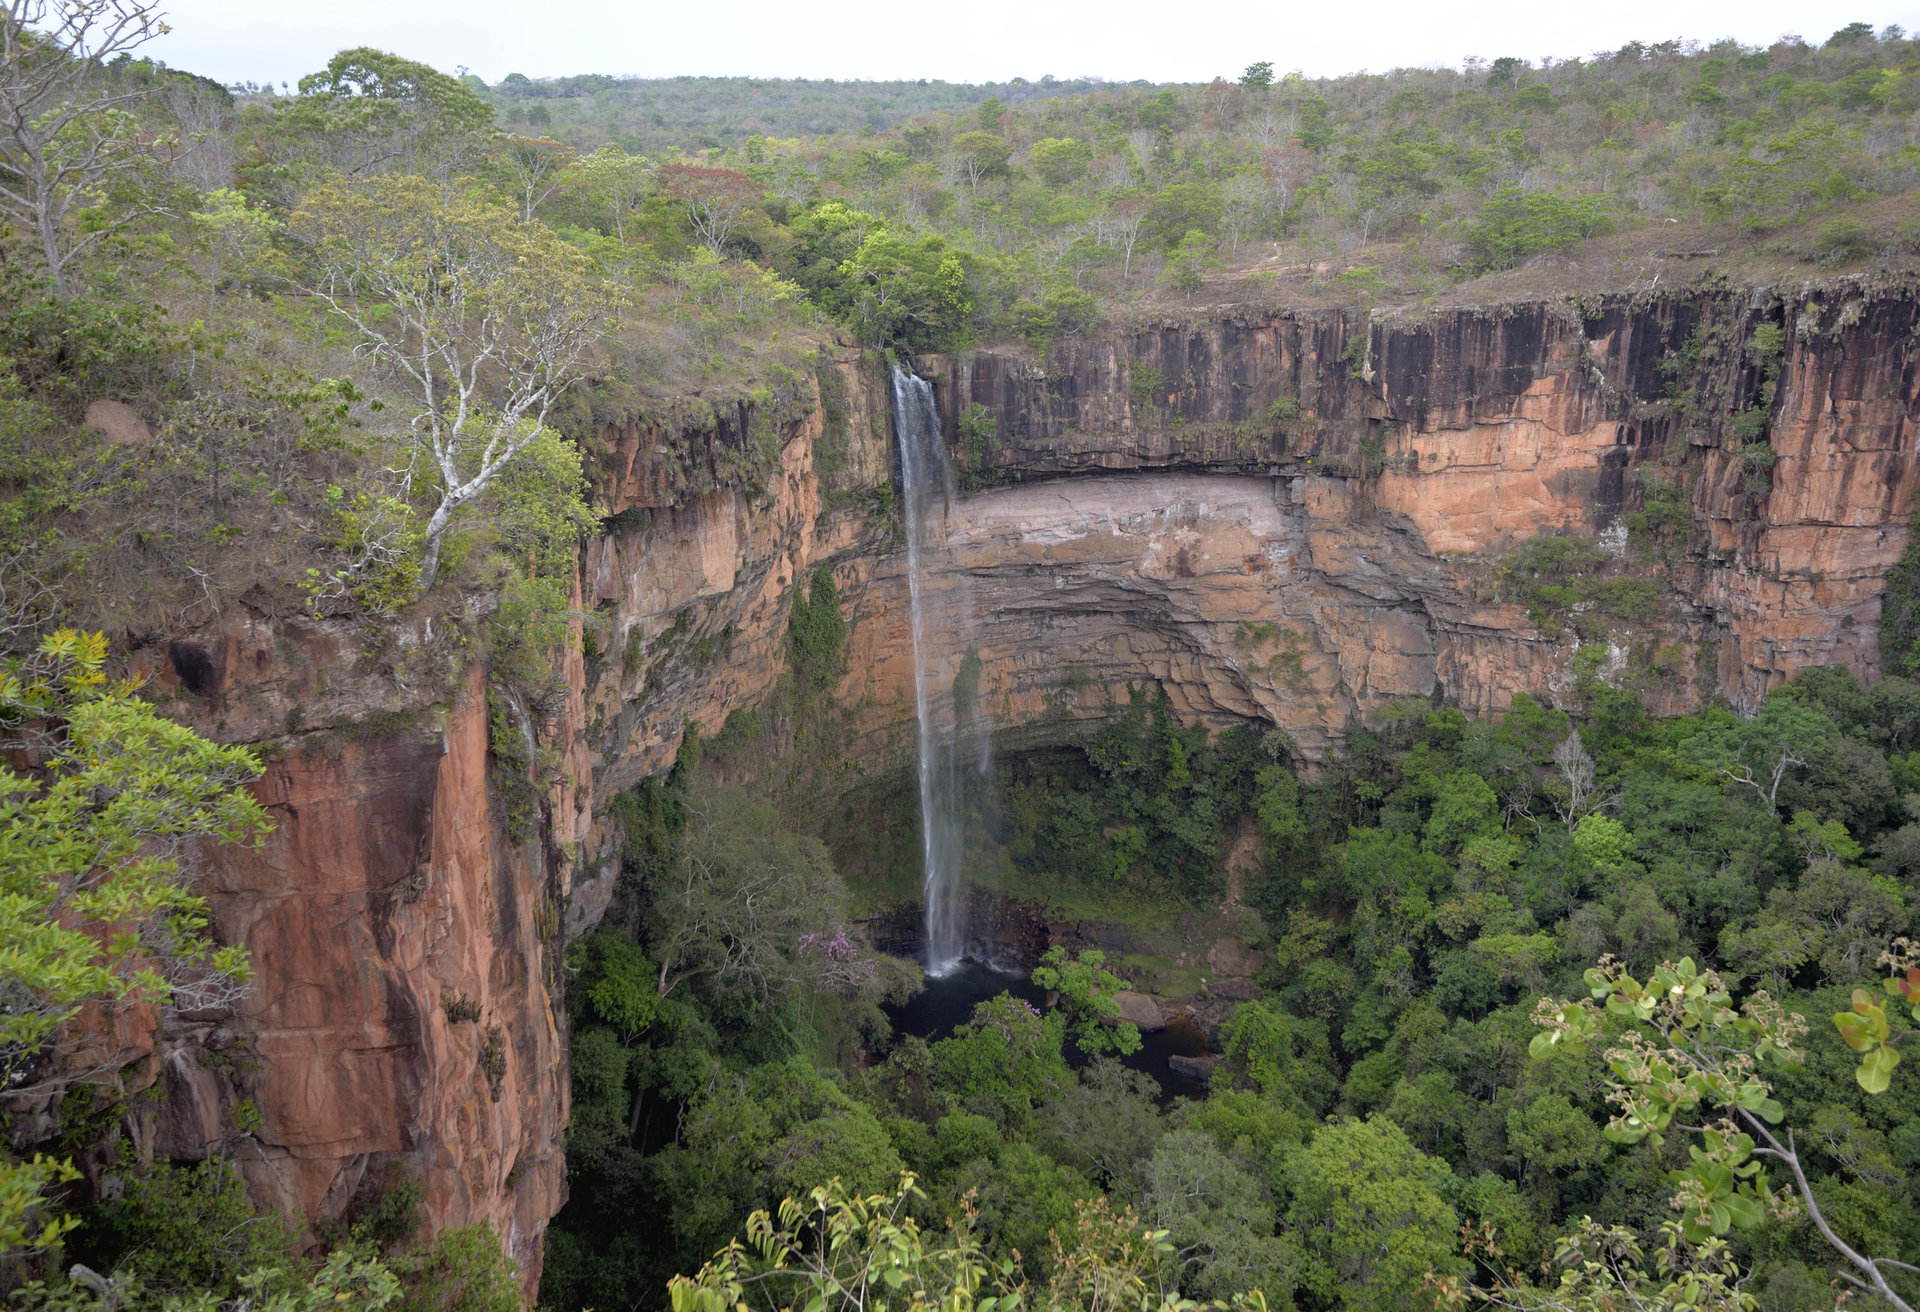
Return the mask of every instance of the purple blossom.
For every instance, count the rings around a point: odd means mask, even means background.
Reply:
[[[817,979],[819,983],[851,996],[877,974],[874,962],[866,955],[860,943],[851,937],[846,926],[841,924],[831,936],[812,932],[802,935],[796,942],[796,956],[817,961]]]
[[[802,935],[797,944],[802,955],[813,951],[829,962],[844,963],[857,959],[860,954],[860,947],[849,938],[845,925],[838,927],[831,939],[812,932]]]

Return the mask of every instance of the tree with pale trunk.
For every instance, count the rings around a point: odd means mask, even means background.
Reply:
[[[1107,243],[1123,252],[1123,279],[1130,277],[1131,259],[1142,232],[1145,221],[1154,204],[1153,197],[1145,195],[1133,195],[1117,198],[1101,221],[1103,230],[1108,239]]]
[[[289,224],[313,249],[307,291],[353,328],[365,353],[394,370],[417,402],[402,468],[401,499],[410,501],[424,482],[437,500],[423,531],[418,591],[429,589],[437,574],[444,536],[457,511],[480,497],[501,472],[540,437],[555,401],[578,379],[618,308],[617,296],[596,277],[592,262],[545,227],[464,191],[415,176],[392,176],[356,184],[338,176],[312,191]]]
[[[1216,77],[1202,92],[1204,102],[1210,112],[1218,116],[1224,124],[1230,124],[1234,116],[1233,112],[1241,95],[1239,86]]]
[[[1549,792],[1556,810],[1570,834],[1577,828],[1582,820],[1617,801],[1617,793],[1599,787],[1597,763],[1585,747],[1577,728],[1554,750],[1552,757],[1556,778]]]
[[[738,232],[751,209],[759,204],[765,193],[764,188],[747,176],[732,170],[677,163],[660,168],[659,178],[663,191],[681,204],[691,225],[701,241],[717,255],[723,252],[729,238]]]
[[[1256,177],[1242,176],[1232,179],[1223,189],[1224,208],[1223,219],[1233,254],[1237,255],[1243,245],[1256,237],[1267,224],[1272,212],[1272,201],[1265,186]]]
[[[1255,116],[1248,125],[1248,130],[1263,151],[1276,145],[1287,135],[1288,120],[1276,112],[1269,110]]]
[[[614,236],[624,244],[626,227],[656,183],[656,168],[652,161],[643,156],[628,154],[617,146],[609,144],[573,162],[570,171],[586,192],[606,214]]]
[[[727,789],[698,792],[687,801],[687,825],[677,862],[649,894],[650,951],[658,958],[657,992],[663,998],[688,979],[703,978],[712,986],[745,990],[764,1000],[791,986],[803,969],[818,970],[802,960],[841,918],[842,891],[824,847],[816,840],[785,833],[768,804]]]
[[[146,86],[114,78],[104,65],[168,31],[154,0],[0,0],[0,216],[17,225],[37,249],[57,297],[72,296],[74,262],[156,208],[150,183],[163,146],[144,134],[133,108],[147,97]]]
[[[503,179],[522,200],[522,217],[524,222],[532,222],[535,208],[558,187],[562,169],[573,155],[572,150],[561,143],[545,138],[507,136],[501,142],[494,155],[494,165]]]
[[[1777,811],[1779,791],[1789,772],[1804,768],[1813,757],[1830,747],[1839,734],[1831,720],[1818,709],[1786,694],[1772,696],[1751,719],[1743,721],[1721,712],[1704,731],[1687,740],[1681,751],[1685,758],[1752,792],[1770,815]]]
[[[1312,178],[1316,164],[1315,155],[1297,140],[1290,140],[1263,150],[1261,168],[1269,189],[1277,201],[1283,215],[1296,197],[1299,190]]]
[[[976,193],[982,181],[1009,176],[1011,150],[999,136],[983,132],[967,132],[956,135],[951,144],[950,155],[959,171],[967,180],[970,193]]]

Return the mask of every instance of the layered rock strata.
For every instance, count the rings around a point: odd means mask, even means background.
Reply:
[[[232,1012],[167,1017],[131,1081],[161,1096],[135,1102],[129,1125],[141,1150],[179,1161],[221,1154],[235,1161],[257,1200],[310,1223],[343,1218],[407,1172],[420,1183],[428,1233],[490,1222],[536,1286],[545,1224],[565,1199],[563,1140],[568,1111],[565,1039],[558,1003],[560,922],[571,864],[557,859],[560,846],[584,840],[586,812],[571,784],[553,790],[544,831],[510,840],[490,789],[488,694],[479,669],[458,677],[448,698],[443,672],[456,655],[426,617],[397,626],[375,647],[350,623],[316,620],[255,597],[221,625],[135,652],[133,665],[171,712],[211,735],[259,744],[269,764],[255,791],[275,826],[262,846],[206,852],[203,881],[221,938],[250,947],[255,983]],[[563,739],[581,738],[577,708],[558,728]]]
[[[1657,553],[1621,558],[1663,589],[1658,612],[1599,635],[1600,677],[1633,676],[1660,711],[1718,696],[1747,708],[1796,670],[1832,663],[1875,675],[1880,589],[1906,541],[1914,466],[1914,297],[1836,285],[1783,293],[1713,288],[1595,304],[1427,310],[1414,315],[1234,310],[1074,338],[1038,355],[999,349],[915,362],[936,384],[965,487],[949,508],[930,586],[945,598],[948,650],[975,642],[983,661],[980,707],[1009,741],[1055,742],[1138,686],[1158,686],[1184,716],[1284,727],[1311,761],[1389,699],[1414,695],[1497,713],[1518,690],[1563,702],[1573,696],[1575,639],[1565,627],[1540,629],[1500,581],[1501,554],[1544,533],[1577,533],[1621,553],[1652,482],[1678,491],[1682,514]],[[795,589],[822,563],[833,569],[851,625],[841,702],[853,708],[854,753],[869,771],[903,765],[912,740],[911,648],[881,361],[829,347],[814,396],[770,414],[739,406],[684,430],[665,420],[611,427],[591,455],[609,532],[583,550],[581,602],[596,615],[590,658],[568,658],[568,713],[550,734],[568,781],[545,800],[541,834],[512,841],[490,788],[485,680],[420,673],[451,658],[425,618],[407,621],[374,645],[345,621],[316,622],[265,602],[141,654],[180,714],[223,740],[260,742],[276,756],[260,791],[278,825],[264,849],[217,854],[210,888],[223,934],[254,947],[259,985],[234,1015],[170,1020],[149,1073],[169,1095],[139,1131],[169,1157],[232,1151],[261,1196],[308,1218],[340,1213],[397,1161],[422,1175],[433,1228],[491,1220],[535,1273],[541,1230],[564,1196],[565,1050],[556,945],[603,913],[616,878],[610,797],[670,764],[691,723],[710,733],[764,699],[786,667],[785,635]]]
[[[1286,727],[1313,758],[1390,697],[1433,696],[1496,713],[1520,690],[1565,702],[1580,641],[1566,625],[1538,629],[1499,578],[1502,553],[1543,534],[1580,534],[1618,558],[1650,480],[1683,490],[1687,523],[1659,553],[1636,554],[1619,567],[1663,586],[1658,612],[1601,634],[1603,678],[1633,671],[1654,710],[1676,712],[1718,695],[1746,708],[1799,669],[1836,663],[1874,677],[1880,586],[1905,543],[1913,472],[1913,299],[1834,288],[1789,295],[1711,291],[1665,299],[1429,311],[1417,316],[1237,312],[1208,320],[1070,339],[1044,355],[1000,349],[915,362],[936,384],[964,481],[985,487],[948,508],[949,553],[929,557],[952,605],[945,635],[956,654],[971,633],[983,655],[983,699],[1002,731],[1040,738],[1104,709],[1129,681],[1157,684],[1183,712],[1225,723],[1252,718]],[[787,445],[784,488],[757,505],[737,491],[657,510],[654,525],[596,544],[596,593],[646,672],[603,683],[598,696],[620,726],[594,743],[614,785],[664,764],[690,717],[711,732],[776,675],[786,593],[818,560],[832,561],[854,623],[845,699],[860,706],[870,756],[902,749],[911,667],[897,524],[870,506],[821,511],[804,435]],[[1779,375],[1763,433],[1773,470],[1757,484],[1732,434],[1735,418],[1756,409],[1769,368]],[[885,465],[883,407],[869,401],[864,424],[838,436],[869,470]],[[678,652],[723,637],[739,655],[704,677]],[[1776,359],[1762,359],[1766,326],[1780,330]]]

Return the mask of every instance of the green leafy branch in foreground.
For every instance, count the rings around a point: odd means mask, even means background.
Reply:
[[[1472,1285],[1455,1278],[1429,1276],[1426,1284],[1443,1312],[1457,1312],[1471,1305],[1538,1312],[1756,1312],[1759,1298],[1743,1289],[1743,1278],[1723,1239],[1709,1239],[1697,1244],[1687,1241],[1681,1223],[1667,1222],[1660,1227],[1663,1240],[1650,1259],[1633,1232],[1623,1227],[1603,1225],[1588,1218],[1557,1244],[1552,1264],[1560,1269],[1560,1278],[1552,1287],[1537,1287],[1515,1270],[1506,1269],[1491,1289]],[[1470,1225],[1465,1228],[1464,1250],[1499,1271],[1504,1257],[1490,1228],[1478,1231]]]
[[[1920,1271],[1906,1262],[1864,1254],[1841,1238],[1823,1212],[1803,1168],[1792,1127],[1779,1128],[1785,1112],[1760,1072],[1766,1063],[1798,1068],[1805,1056],[1796,1045],[1808,1033],[1805,1018],[1786,1010],[1760,989],[1737,1007],[1716,972],[1698,969],[1690,958],[1660,965],[1644,985],[1610,957],[1584,974],[1593,996],[1572,1002],[1541,1001],[1534,1018],[1544,1029],[1529,1045],[1535,1059],[1562,1053],[1583,1054],[1604,1035],[1612,1041],[1601,1054],[1611,1073],[1609,1100],[1618,1110],[1603,1133],[1611,1142],[1662,1144],[1673,1131],[1694,1135],[1689,1166],[1675,1173],[1680,1238],[1689,1244],[1715,1244],[1735,1226],[1752,1229],[1770,1215],[1786,1220],[1802,1206],[1815,1228],[1852,1269],[1839,1272],[1854,1287],[1879,1296],[1900,1312],[1913,1309],[1889,1284],[1887,1270]],[[1856,1078],[1869,1093],[1883,1093],[1898,1057],[1888,1045],[1900,1039],[1869,994],[1856,989],[1853,1011],[1833,1017],[1844,1040],[1864,1057]],[[1912,944],[1903,938],[1881,959],[1901,974],[1887,986],[1889,993],[1910,1001],[1920,978]],[[1792,1177],[1791,1189],[1772,1187],[1761,1159],[1778,1161]]]
[[[29,773],[0,765],[0,1079],[13,1097],[49,1096],[77,1082],[109,1082],[126,1056],[107,1039],[111,1026],[77,1023],[86,1009],[130,1002],[190,1009],[221,1005],[236,996],[249,977],[246,950],[212,941],[207,903],[187,885],[182,855],[192,842],[258,842],[269,828],[265,811],[241,786],[260,774],[260,761],[247,749],[217,745],[156,713],[130,681],[108,682],[104,636],[63,629],[45,638],[32,657],[0,667],[0,743],[41,763]],[[47,1248],[72,1225],[71,1218],[42,1219],[46,1189],[75,1177],[70,1164],[38,1156],[29,1163],[0,1159],[0,1255]]]
[[[44,1216],[45,1189],[79,1179],[79,1172],[70,1163],[36,1154],[30,1162],[0,1162],[0,1254],[8,1257],[42,1251],[51,1247],[79,1222],[71,1215]]]
[[[385,1262],[361,1249],[350,1246],[336,1249],[310,1271],[298,1269],[305,1264],[267,1266],[244,1273],[237,1282],[244,1296],[235,1302],[214,1291],[198,1290],[162,1294],[150,1288],[137,1272],[120,1272],[106,1277],[80,1264],[73,1267],[66,1282],[56,1286],[37,1281],[27,1283],[14,1297],[26,1312],[124,1312],[128,1309],[164,1308],[166,1312],[216,1312],[237,1306],[252,1312],[331,1312],[348,1307],[357,1312],[382,1312],[403,1298],[401,1281]]]
[[[1893,1069],[1899,1065],[1902,1058],[1892,1045],[1920,1033],[1917,1029],[1896,1029],[1888,1018],[1888,1005],[1880,1002],[1864,989],[1853,990],[1850,1011],[1836,1014],[1832,1020],[1848,1048],[1862,1055],[1855,1079],[1871,1095],[1887,1091]],[[1915,1021],[1920,1024],[1920,945],[1901,937],[1879,961],[1894,971],[1893,977],[1883,982],[1883,990],[1891,998],[1904,1002]]]
[[[779,1205],[777,1225],[769,1211],[756,1211],[747,1219],[747,1243],[735,1239],[694,1277],[676,1276],[669,1285],[671,1312],[736,1312],[749,1307],[752,1292],[770,1309],[828,1312],[939,1309],[943,1312],[1013,1312],[1024,1307],[1112,1312],[1135,1308],[1145,1312],[1267,1312],[1264,1296],[1257,1290],[1226,1302],[1199,1303],[1182,1297],[1166,1280],[1174,1250],[1165,1232],[1140,1226],[1130,1209],[1115,1214],[1103,1198],[1079,1203],[1073,1242],[1053,1233],[1053,1275],[1047,1290],[1029,1290],[1016,1257],[993,1260],[974,1238],[971,1202],[943,1240],[929,1238],[909,1213],[923,1197],[911,1172],[903,1172],[894,1193],[857,1196],[836,1178],[800,1200],[789,1197]]]
[[[268,831],[266,812],[242,787],[262,770],[248,749],[217,745],[156,713],[131,683],[106,681],[104,637],[63,629],[43,640],[34,659],[0,673],[0,724],[11,744],[31,746],[45,763],[31,774],[0,767],[0,1036],[0,1072],[13,1094],[48,1092],[79,1077],[63,1060],[85,1037],[63,1033],[89,1001],[139,1000],[155,1005],[212,1006],[246,983],[248,969],[244,948],[212,943],[206,902],[186,886],[182,855],[191,842],[257,843]]]

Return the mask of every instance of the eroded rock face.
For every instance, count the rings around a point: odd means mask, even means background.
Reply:
[[[1561,306],[1444,310],[1413,319],[1249,312],[1073,339],[1038,359],[1013,350],[922,360],[948,421],[991,419],[992,440],[958,452],[988,489],[953,501],[929,561],[944,650],[982,655],[980,711],[1010,741],[1054,742],[1137,686],[1160,687],[1183,716],[1284,727],[1310,762],[1390,698],[1417,695],[1497,713],[1522,689],[1558,703],[1571,698],[1574,638],[1538,630],[1498,586],[1499,555],[1546,532],[1584,534],[1619,552],[1650,477],[1684,488],[1684,524],[1663,561],[1634,566],[1665,586],[1663,613],[1605,639],[1607,668],[1637,662],[1653,709],[1676,712],[1716,692],[1745,707],[1799,669],[1832,663],[1875,675],[1880,591],[1905,542],[1914,470],[1912,334],[1920,302],[1836,288]],[[734,711],[759,706],[782,673],[793,591],[823,562],[834,571],[851,628],[842,702],[855,709],[857,758],[869,772],[904,764],[912,743],[911,637],[883,377],[877,360],[839,349],[824,362],[823,395],[772,423],[747,408],[681,434],[658,422],[609,429],[592,462],[612,532],[583,551],[581,603],[598,614],[593,658],[569,657],[569,717],[556,733],[570,781],[550,798],[551,831],[532,844],[509,843],[489,806],[485,688],[469,673],[450,699],[417,672],[446,659],[422,621],[401,624],[376,656],[344,625],[261,608],[148,650],[142,658],[180,714],[219,738],[270,744],[279,754],[259,788],[279,827],[262,851],[219,854],[211,892],[223,934],[254,946],[260,984],[234,1017],[168,1022],[165,1112],[144,1130],[157,1150],[189,1157],[232,1143],[260,1195],[307,1217],[338,1213],[392,1159],[422,1173],[434,1229],[488,1218],[536,1272],[540,1232],[561,1201],[567,1091],[554,946],[603,914],[617,875],[611,795],[670,765],[689,723],[714,733]],[[1731,420],[1761,395],[1760,324],[1783,328],[1768,477],[1732,447]],[[248,1097],[262,1120],[239,1140],[233,1107]],[[729,450],[774,435],[778,457]]]
[[[1810,666],[1837,664],[1874,676],[1880,581],[1905,545],[1913,474],[1915,301],[1839,286],[1791,293],[1716,293],[1608,304],[1583,314],[1566,305],[1463,309],[1362,323],[1337,312],[1241,318],[1066,343],[1040,361],[1001,351],[921,363],[945,383],[941,402],[949,417],[976,406],[996,431],[982,462],[1000,480],[1107,470],[1258,471],[1286,479],[1305,518],[1315,586],[1372,597],[1384,608],[1369,639],[1412,671],[1433,654],[1425,687],[1478,709],[1498,709],[1514,690],[1556,694],[1572,653],[1535,632],[1518,609],[1489,604],[1484,566],[1513,545],[1547,533],[1575,533],[1624,547],[1627,515],[1641,504],[1647,475],[1687,487],[1695,537],[1674,563],[1648,567],[1671,591],[1659,629],[1699,671],[1654,691],[1658,710],[1679,710],[1716,691],[1750,707],[1773,685]],[[1763,376],[1755,329],[1771,323],[1784,334],[1767,434],[1775,465],[1756,490],[1730,435],[1734,415],[1759,404]],[[1349,651],[1356,635],[1335,621],[1314,635],[1323,651]]]
[[[1800,669],[1833,663],[1877,675],[1878,591],[1904,544],[1913,470],[1912,301],[1840,288],[1794,293],[1710,293],[1589,307],[1533,305],[1362,320],[1336,312],[1233,317],[1069,340],[1040,358],[1007,349],[917,361],[936,386],[958,461],[996,487],[956,500],[945,519],[946,552],[929,552],[932,593],[948,601],[934,646],[956,654],[973,641],[983,658],[982,702],[1001,732],[1042,739],[1105,709],[1129,682],[1160,686],[1183,715],[1280,725],[1314,758],[1388,698],[1435,695],[1475,711],[1500,712],[1520,690],[1565,703],[1577,641],[1570,631],[1539,631],[1498,586],[1501,554],[1544,533],[1581,534],[1619,556],[1650,479],[1684,487],[1690,530],[1630,567],[1666,589],[1659,613],[1605,634],[1602,671],[1633,672],[1653,710],[1682,711],[1715,694],[1746,708]],[[643,733],[595,740],[615,784],[665,763],[689,718],[711,732],[777,674],[787,593],[820,559],[832,560],[854,628],[844,699],[860,708],[869,760],[907,750],[911,664],[904,568],[890,518],[819,509],[801,433],[786,456],[787,487],[758,507],[735,496],[678,506],[653,527],[595,548],[622,563],[625,582],[598,592],[626,633],[638,631],[657,694],[637,703],[631,683],[611,698]],[[1766,367],[1779,371],[1767,436],[1775,467],[1757,486],[1730,433],[1733,416],[1758,404]],[[705,677],[655,639],[678,623],[681,645],[725,635],[735,655]],[[854,442],[865,468],[881,467],[885,430],[869,421]],[[1760,359],[1756,329],[1781,328],[1778,360]],[[961,415],[993,437],[958,440]]]
[[[565,1198],[563,1135],[569,1106],[564,1037],[557,1005],[558,917],[568,867],[552,861],[549,835],[511,843],[490,809],[487,692],[476,669],[442,701],[416,668],[374,664],[351,627],[247,610],[218,628],[135,654],[164,704],[208,734],[265,743],[270,765],[255,790],[275,825],[262,847],[212,850],[203,881],[222,938],[251,948],[256,983],[231,1013],[169,1017],[152,1039],[162,1058],[141,1073],[165,1093],[132,1120],[140,1146],[164,1158],[195,1159],[223,1151],[238,1164],[257,1200],[307,1222],[342,1218],[405,1168],[421,1182],[427,1233],[490,1221],[536,1287],[545,1224]],[[394,643],[431,665],[448,657],[418,621]],[[557,839],[573,835],[573,790],[553,798]]]
[[[1430,692],[1457,633],[1509,619],[1503,608],[1465,607],[1438,623],[1424,601],[1446,595],[1448,579],[1393,537],[1367,540],[1374,558],[1353,560],[1361,587],[1331,582],[1319,568],[1314,506],[1317,480],[1182,472],[1076,479],[992,490],[957,503],[946,518],[947,554],[933,557],[926,595],[936,602],[930,649],[950,657],[938,682],[948,687],[970,643],[983,661],[981,708],[1003,731],[1056,734],[1074,719],[1104,715],[1131,685],[1165,689],[1177,714],[1219,723],[1263,721],[1285,728],[1314,756],[1338,738],[1362,708],[1389,697]],[[912,686],[906,576],[898,555],[855,574],[863,618],[854,627],[849,695],[877,708],[894,708]]]

